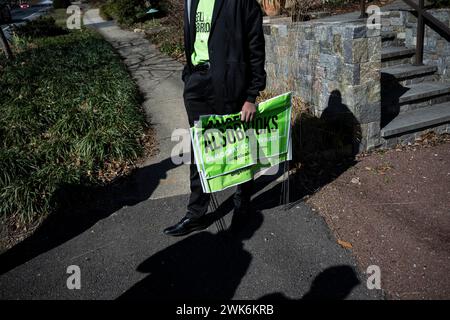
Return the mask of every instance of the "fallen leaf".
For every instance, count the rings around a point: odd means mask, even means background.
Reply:
[[[338,238],[338,244],[345,248],[350,249],[352,248],[352,244],[346,241],[340,240]]]

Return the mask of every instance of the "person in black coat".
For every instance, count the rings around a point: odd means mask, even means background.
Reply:
[[[262,23],[262,10],[256,0],[185,0],[184,29],[184,43],[187,62],[182,73],[182,79],[185,85],[183,95],[190,126],[194,125],[201,115],[216,114],[220,115],[241,112],[241,121],[252,121],[256,113],[255,101],[260,92],[264,90],[266,85],[265,58],[265,44]],[[195,165],[191,160],[190,171],[190,184],[191,192],[186,215],[176,224],[164,230],[165,234],[175,236],[185,235],[193,231],[203,229],[205,225],[203,218],[207,211],[210,199],[210,195],[203,192],[198,171]],[[234,199],[235,205],[235,212],[244,212],[248,210],[251,196],[253,180],[237,187]]]

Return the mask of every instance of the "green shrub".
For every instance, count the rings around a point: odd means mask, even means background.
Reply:
[[[13,27],[13,32],[17,37],[22,38],[35,38],[49,36],[54,36],[66,34],[68,31],[57,25],[54,18],[49,16],[45,16],[31,21],[23,25]]]
[[[147,9],[146,4],[144,0],[109,0],[107,3],[101,6],[101,12],[107,17],[111,17],[117,20],[120,24],[124,24],[128,25],[140,20],[144,19],[147,15],[146,13]]]
[[[69,0],[53,0],[53,8],[56,9],[66,8],[71,5],[71,1]]]
[[[151,7],[156,9],[160,11],[160,15],[167,15],[172,13],[174,8],[176,8],[180,7],[184,8],[182,1],[172,0],[154,0],[156,1],[151,1]]]
[[[110,11],[111,6],[107,3],[103,4],[99,7],[99,13],[101,17],[105,20],[112,20],[113,18],[113,16],[111,12]]]
[[[51,212],[58,204],[59,199],[55,196],[65,185],[93,185],[103,182],[102,175],[113,165],[122,165],[137,158],[143,151],[140,142],[145,126],[145,120],[140,108],[140,98],[137,88],[118,57],[109,44],[93,31],[84,30],[71,32],[61,36],[35,39],[29,49],[17,54],[12,61],[0,60],[0,218],[15,217],[18,221],[30,222]]]

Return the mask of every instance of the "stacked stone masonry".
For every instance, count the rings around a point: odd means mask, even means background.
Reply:
[[[365,149],[375,146],[379,141],[381,44],[380,30],[375,28],[370,29],[361,21],[341,22],[322,22],[318,20],[304,23],[278,24],[265,25],[267,60],[268,86],[272,91],[279,92],[292,90],[304,102],[311,106],[316,116],[320,116],[323,111],[327,108],[333,96],[337,96],[341,101],[353,114],[361,127],[363,140],[359,149]]]
[[[267,58],[266,69],[268,76],[268,89],[275,92],[293,91],[300,99],[311,107],[315,115],[319,117],[328,106],[333,96],[337,96],[354,116],[361,126],[362,139],[359,147],[360,151],[366,150],[383,145],[380,135],[381,100],[380,93],[381,48],[388,45],[414,47],[417,31],[417,22],[415,16],[409,11],[390,11],[382,13],[381,28],[368,27],[364,20],[337,21],[315,20],[304,22],[295,22],[269,23],[264,25]],[[437,80],[450,80],[450,43],[426,26],[424,58],[425,64],[437,66]],[[450,26],[450,9],[429,10],[438,19]],[[386,43],[382,41],[381,33],[392,33],[394,43]]]

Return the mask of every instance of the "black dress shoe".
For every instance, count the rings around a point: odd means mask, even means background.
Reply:
[[[164,230],[165,235],[177,236],[181,236],[186,235],[194,231],[201,230],[205,229],[208,225],[203,217],[197,218],[193,218],[183,217],[180,222],[179,222],[173,226],[169,227]]]

